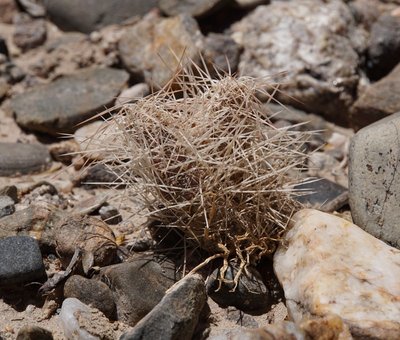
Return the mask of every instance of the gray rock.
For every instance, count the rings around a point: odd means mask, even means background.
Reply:
[[[369,43],[367,65],[368,75],[371,79],[376,80],[381,78],[389,73],[400,61],[400,16],[396,16],[388,14],[383,14],[372,27]]]
[[[27,174],[41,171],[46,169],[50,165],[51,159],[49,152],[45,146],[38,144],[7,143],[6,143],[0,142],[0,176],[14,176],[22,174]]]
[[[390,74],[369,86],[361,95],[353,105],[351,115],[351,126],[357,130],[392,114],[400,110],[400,63]]]
[[[170,262],[165,259],[159,263],[154,259],[152,255],[139,255],[127,262],[103,268],[100,273],[102,281],[107,283],[114,293],[115,300],[117,308],[117,316],[119,320],[133,326],[156,306],[160,302],[168,288],[172,286],[177,279],[177,275],[175,272],[175,266]]]
[[[12,236],[0,240],[0,286],[7,286],[24,283],[43,280],[46,276],[44,265],[38,243],[34,238],[23,236]]]
[[[300,0],[287,2],[274,2],[267,6],[260,6],[239,22],[232,26],[232,36],[235,41],[244,48],[239,65],[239,70],[242,75],[248,75],[258,77],[266,76],[280,84],[280,91],[277,95],[282,102],[306,109],[307,111],[321,114],[342,124],[346,124],[348,111],[354,100],[353,96],[358,84],[359,77],[357,73],[359,62],[358,51],[366,47],[366,32],[356,26],[354,19],[348,7],[341,1],[331,1],[327,2],[311,0]],[[284,78],[282,72],[286,74]]]
[[[38,326],[30,325],[24,325],[19,331],[17,335],[16,340],[53,340],[53,336],[51,332],[46,329],[42,328]]]
[[[40,0],[39,4],[37,1],[33,0],[17,0],[18,4],[31,16],[36,18],[37,17],[44,17],[46,13],[45,9]]]
[[[14,21],[15,31],[14,29],[13,40],[15,45],[19,47],[22,51],[26,51],[33,48],[37,47],[41,45],[46,41],[47,33],[46,24],[45,20],[41,19],[37,19],[33,20],[31,17],[26,14],[19,14]]]
[[[51,20],[63,30],[72,31],[79,31],[84,33],[88,33],[110,24],[118,24],[127,19],[136,16],[145,14],[151,9],[157,6],[158,0],[150,0],[146,1],[138,0],[116,0],[112,1],[106,0],[59,0],[55,1],[49,0],[44,0],[44,5]]]
[[[56,135],[60,133],[70,133],[77,129],[77,124],[104,110],[108,106],[112,105],[116,97],[126,84],[129,76],[125,71],[108,68],[95,68],[82,71],[78,73],[62,77],[49,84],[38,87],[31,91],[18,95],[12,99],[12,107],[16,115],[16,120],[19,125],[26,129]]]
[[[399,226],[400,214],[399,204],[400,196],[400,173],[399,169],[400,159],[400,112],[362,129],[352,138],[349,154],[349,201],[354,222],[360,227],[371,234],[395,247],[400,248],[400,230]]]
[[[203,56],[211,73],[213,73],[214,66],[218,71],[228,73],[230,70],[233,74],[236,72],[238,67],[241,50],[241,48],[237,45],[233,39],[226,35],[220,34],[211,33],[204,39],[204,49]]]
[[[122,61],[127,70],[139,79],[143,79],[149,84],[155,88],[160,88],[170,80],[179,64],[180,59],[183,54],[194,61],[199,59],[198,53],[201,46],[203,37],[195,20],[191,17],[187,15],[180,15],[176,17],[162,19],[153,15],[149,15],[132,27],[128,29],[119,42],[118,47]]]
[[[232,291],[235,285],[233,281],[238,270],[237,266],[231,264],[228,268],[225,274],[225,278],[226,282],[222,282],[221,288],[219,290],[220,283],[219,279],[220,269],[216,269],[209,277],[206,285],[208,295],[217,303],[222,307],[233,306],[246,313],[253,315],[258,315],[263,314],[269,310],[271,306],[271,301],[268,289],[267,288],[261,278],[260,274],[254,268],[249,268],[241,275],[235,291]]]
[[[99,213],[103,221],[104,221],[108,224],[114,225],[119,223],[122,222],[122,217],[119,212],[115,207],[108,205],[104,205],[99,209]]]
[[[5,216],[10,215],[15,212],[15,207],[14,203],[15,203],[13,199],[8,196],[2,196],[1,194],[0,199],[0,218]]]
[[[159,6],[162,11],[169,16],[175,16],[181,14],[186,14],[190,15],[194,17],[203,17],[208,15],[223,7],[223,6],[229,2],[226,0],[199,0],[195,1],[191,0],[160,0]]]
[[[348,202],[348,192],[346,188],[327,179],[323,178],[317,178],[310,181],[295,186],[294,189],[304,192],[299,196],[295,198],[305,206],[305,207],[318,209],[327,212],[332,212],[339,209]]]
[[[207,300],[203,278],[198,274],[187,276],[169,289],[164,297],[156,307],[148,314],[131,330],[121,336],[120,340],[159,339],[171,339],[182,340],[191,339],[203,308]]]
[[[115,319],[116,306],[115,305],[112,292],[106,284],[100,281],[93,279],[88,279],[78,275],[72,275],[66,282],[64,286],[64,298],[76,298],[87,305],[96,308],[101,311],[104,315],[110,319]]]

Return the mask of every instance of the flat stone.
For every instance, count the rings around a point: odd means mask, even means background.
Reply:
[[[129,77],[125,71],[116,69],[106,68],[93,68],[81,71],[78,73],[64,76],[49,84],[39,86],[32,90],[16,96],[12,100],[11,105],[16,115],[16,120],[19,125],[25,129],[59,136],[59,133],[70,133],[77,129],[77,125],[113,104],[114,100],[126,84]]]
[[[189,0],[160,0],[159,6],[162,11],[169,16],[175,16],[181,14],[186,14],[190,15],[194,17],[203,17],[208,15],[223,7],[223,6],[229,2],[226,0],[199,0],[195,1]]]
[[[96,308],[105,314],[104,315],[110,319],[115,319],[116,306],[115,305],[112,292],[106,284],[100,281],[93,279],[88,279],[82,276],[77,275],[73,275],[65,282],[64,289],[64,298],[76,298],[87,305]]]
[[[366,89],[359,97],[352,107],[351,116],[351,126],[356,130],[371,124],[396,112],[400,111],[400,63],[388,75],[369,86]]]
[[[157,6],[158,0],[115,0],[111,2],[108,0],[59,0],[55,1],[49,0],[44,0],[43,3],[51,20],[63,30],[70,31],[79,31],[84,33],[88,33],[110,24],[120,24],[125,20],[135,16],[139,16],[143,15],[153,8]]]
[[[152,255],[137,255],[128,262],[123,263],[103,268],[100,273],[102,281],[107,282],[114,294],[117,308],[117,316],[119,320],[133,326],[148,313],[161,301],[167,289],[173,285],[177,279],[177,274],[175,274],[175,267],[171,262],[164,259],[158,262],[154,259]]]
[[[400,61],[400,16],[393,15],[389,12],[380,16],[377,21],[373,24],[370,37],[367,58],[367,64],[368,74],[371,79],[376,80],[381,78],[389,73]]]
[[[210,297],[222,307],[233,306],[246,313],[254,315],[258,315],[263,314],[269,310],[271,306],[271,301],[268,290],[261,278],[260,274],[254,268],[248,268],[248,273],[244,271],[234,292],[233,289],[235,285],[233,281],[238,270],[237,266],[230,265],[225,274],[225,278],[226,282],[223,282],[219,290],[219,285],[220,269],[214,270],[207,280],[207,292]]]
[[[42,328],[38,326],[30,325],[25,325],[19,330],[17,335],[16,340],[53,340],[53,336],[51,332],[49,330]]]
[[[163,86],[170,80],[179,64],[182,55],[196,62],[199,58],[198,52],[201,47],[203,38],[196,21],[188,15],[180,15],[175,17],[163,19],[153,15],[149,15],[144,18],[139,23],[128,29],[119,42],[118,47],[122,61],[127,70],[139,79],[143,79],[149,84],[155,88],[159,88]]]
[[[15,203],[13,199],[8,196],[0,196],[0,218],[5,216],[10,215],[15,212],[15,207],[14,203]]]
[[[148,314],[131,330],[121,336],[120,340],[161,339],[173,339],[180,340],[191,339],[192,337],[207,298],[203,279],[200,275],[196,274],[187,276],[171,287],[157,306]]]
[[[329,314],[337,314],[348,326],[353,336],[357,338],[390,339],[397,339],[400,332],[400,263],[400,251],[387,245],[348,221],[336,216],[307,208],[293,215],[293,222],[281,245],[274,256],[274,269],[278,278],[284,289],[289,316],[297,323],[304,319],[323,317]]]
[[[400,112],[398,112],[358,131],[352,139],[349,152],[349,201],[354,222],[369,233],[395,247],[400,248],[400,230],[399,226],[400,214],[399,204],[400,196],[400,174],[399,170],[400,154]]]
[[[0,141],[0,176],[14,176],[33,173],[43,171],[50,165],[51,159],[48,149],[44,145],[38,144],[7,143],[6,143]]]
[[[232,25],[232,37],[238,44],[244,48],[239,65],[239,74],[257,77],[266,77],[280,84],[277,95],[280,101],[304,109],[309,112],[317,113],[342,124],[346,124],[348,119],[348,111],[354,100],[354,93],[357,87],[359,79],[358,72],[359,63],[358,50],[365,48],[367,40],[367,33],[357,26],[350,10],[342,1],[331,1],[327,2],[311,0],[299,0],[297,1],[276,1],[268,5],[261,5],[240,21]]]
[[[46,276],[45,270],[38,242],[33,238],[25,236],[12,236],[0,240],[0,286],[7,286],[36,281],[42,281]]]

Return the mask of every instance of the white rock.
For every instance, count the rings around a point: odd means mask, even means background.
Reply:
[[[133,100],[141,98],[147,96],[150,92],[149,86],[145,83],[138,83],[131,87],[122,91],[120,95],[117,97],[116,102],[117,105],[121,105],[132,102]]]
[[[309,317],[322,316],[332,313],[339,315],[349,327],[353,335],[363,338],[370,337],[381,339],[400,339],[400,251],[387,245],[353,224],[341,218],[315,210],[307,209],[294,214],[292,228],[286,235],[284,245],[280,246],[274,257],[274,269],[284,290],[290,316],[297,322]]]

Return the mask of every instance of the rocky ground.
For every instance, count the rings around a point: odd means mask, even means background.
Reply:
[[[195,1],[83,0],[0,0],[0,339],[370,339],[400,339],[400,170],[400,0],[290,0],[201,0]],[[171,79],[183,53],[196,63],[245,76],[265,77],[269,83],[280,84],[273,103],[264,98],[263,108],[276,128],[315,131],[305,147],[310,157],[302,176],[320,179],[297,186],[307,192],[299,198],[305,208],[295,214],[282,243],[276,252],[243,274],[235,291],[227,284],[218,289],[218,260],[194,274],[186,275],[207,254],[187,247],[180,253],[167,235],[154,232],[143,215],[143,204],[134,198],[121,198],[125,187],[109,188],[104,183],[118,180],[104,165],[91,163],[98,156],[89,139],[103,124],[100,113],[114,114],[115,108],[157,91]],[[238,269],[232,263],[225,275],[232,278]],[[90,157],[81,154],[91,148]]]

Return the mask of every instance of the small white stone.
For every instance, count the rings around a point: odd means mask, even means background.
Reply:
[[[143,97],[147,96],[150,92],[149,86],[145,83],[139,83],[121,92],[116,101],[116,105],[121,105],[132,102],[133,101]]]
[[[332,313],[339,315],[350,328],[353,336],[374,337],[381,339],[400,339],[400,251],[387,245],[348,221],[333,215],[310,209],[295,213],[291,230],[286,234],[284,244],[280,246],[274,257],[274,269],[279,280],[283,287],[290,316],[297,322],[309,317],[322,316]]]

